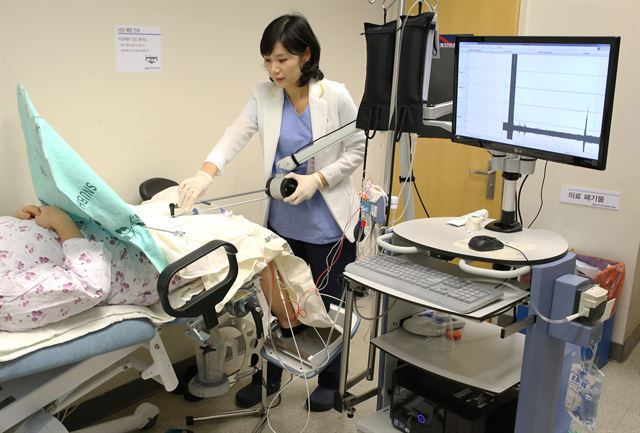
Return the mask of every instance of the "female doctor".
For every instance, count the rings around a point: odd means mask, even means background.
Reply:
[[[263,32],[260,49],[270,81],[257,85],[242,112],[226,130],[207,157],[196,175],[185,180],[179,186],[179,212],[190,212],[195,201],[208,189],[213,179],[246,145],[255,132],[259,133],[262,145],[264,181],[276,174],[276,162],[300,149],[312,141],[355,120],[358,111],[344,84],[326,80],[319,67],[320,45],[307,20],[302,15],[283,15],[270,23]],[[315,280],[325,277],[329,267],[328,284],[321,292],[334,298],[324,297],[326,306],[342,296],[342,287],[338,279],[347,264],[355,260],[354,228],[358,218],[359,200],[351,176],[363,160],[365,135],[362,131],[323,152],[286,175],[295,179],[298,185],[293,194],[282,201],[272,200],[264,216],[268,227],[287,240],[294,254],[308,262]],[[310,411],[325,411],[333,408],[333,396],[338,387],[340,362],[338,357],[319,374],[318,386],[310,396]],[[251,383],[237,393],[235,402],[242,407],[249,407],[260,402],[261,377],[259,372],[254,375]],[[269,363],[267,393],[272,394],[279,390],[282,370]],[[331,248],[342,240],[339,258],[333,260]]]

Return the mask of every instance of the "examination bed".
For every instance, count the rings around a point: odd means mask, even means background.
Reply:
[[[0,332],[0,432],[66,432],[64,425],[51,414],[63,416],[86,395],[121,372],[132,369],[139,371],[142,379],[155,379],[169,391],[175,388],[178,382],[159,334],[162,325],[180,318],[201,318],[205,331],[214,331],[218,322],[218,316],[234,291],[248,283],[249,279],[261,270],[252,262],[241,264],[238,279],[238,261],[243,257],[232,243],[218,240],[208,242],[176,260],[176,251],[160,249],[157,244],[159,237],[151,233],[132,207],[124,202],[88,166],[36,111],[22,85],[18,86],[18,105],[27,147],[29,166],[36,195],[42,202],[59,207],[82,220],[94,222],[118,238],[141,249],[161,273],[158,286],[160,302],[147,307],[128,305],[95,307],[59,322],[25,332]],[[195,281],[170,292],[165,275],[172,275],[202,258],[206,260],[223,247],[229,265],[212,279],[210,275],[197,275]],[[153,425],[158,409],[143,402],[132,416],[79,431],[84,433],[128,431]],[[272,247],[263,261],[280,260],[279,267],[299,268],[300,264],[292,263],[291,257],[277,257],[287,246],[279,244],[276,252]],[[328,316],[322,308],[324,316],[317,321],[335,324],[339,310],[334,308]],[[265,315],[255,316],[256,329],[271,329]],[[307,362],[306,375],[317,374],[319,357]],[[340,347],[337,341],[324,350],[326,357],[335,358]],[[262,351],[264,356],[277,362],[283,358],[276,349]],[[139,359],[133,354],[140,348],[146,349],[152,357],[150,362]],[[303,287],[308,294],[308,279],[296,278],[286,282]],[[268,309],[263,295],[260,301],[261,311]],[[299,368],[285,365],[285,369],[299,374]],[[254,350],[262,350],[262,341],[257,341]],[[263,244],[273,242],[273,237],[268,235]],[[319,303],[319,296],[307,296]],[[164,244],[173,246],[173,241],[169,240]]]
[[[226,278],[218,285],[201,293],[185,304],[170,310],[174,315],[170,316],[153,304],[150,308],[135,306],[111,306],[97,307],[65,320],[31,332],[2,333],[3,341],[0,368],[0,431],[4,432],[12,428],[19,432],[67,432],[63,424],[49,414],[62,413],[81,398],[111,378],[131,368],[138,370],[142,379],[156,379],[168,392],[176,388],[178,381],[159,334],[159,326],[179,316],[186,317],[203,316],[213,327],[217,322],[216,305],[227,293],[237,275],[236,250],[232,245],[221,241],[212,241],[167,268],[173,270],[185,263],[189,263],[221,247],[227,251],[230,265]],[[143,402],[134,415],[79,431],[84,433],[129,431],[153,425],[158,414],[158,408]],[[151,362],[143,361],[133,354],[139,348],[145,348],[151,356]],[[159,293],[163,305],[170,306],[171,302],[167,284]],[[178,295],[172,293],[174,303]],[[85,335],[71,337],[88,331]]]
[[[162,310],[156,304],[149,307],[129,306],[111,306],[97,307],[63,321],[49,325],[46,329],[37,329],[26,339],[28,333],[2,333],[13,341],[3,345],[0,359],[15,358],[0,362],[0,432],[10,431],[24,433],[68,431],[54,413],[64,419],[64,414],[83,397],[118,374],[134,367],[143,379],[155,379],[169,392],[179,384],[159,334],[159,327],[177,318],[201,318],[202,326],[200,330],[213,335],[219,323],[219,314],[215,308],[227,294],[237,276],[236,247],[224,241],[212,241],[165,268],[159,277],[158,288]],[[327,332],[337,337],[321,348],[316,342],[307,346],[300,344],[304,359],[298,359],[295,353],[277,345],[274,338],[263,345],[266,327],[271,327],[262,314],[254,315],[256,337],[254,351],[261,354],[264,359],[282,365],[285,370],[295,375],[310,378],[339,354],[344,310],[332,304],[330,315],[336,326]],[[179,293],[169,291],[169,282],[178,271],[218,248],[224,248],[229,264],[227,276],[215,287],[201,292],[181,306]],[[155,406],[142,402],[133,415],[75,431],[78,433],[115,433],[147,428],[154,424],[159,412]],[[260,408],[199,418],[187,417],[187,423],[230,416],[239,416],[239,413],[262,415],[261,427],[266,415],[264,397]],[[147,350],[151,356],[151,362],[140,360],[135,353],[140,347]],[[354,334],[359,324],[358,318],[353,319],[350,335]],[[262,298],[257,312],[264,311],[266,301]],[[199,346],[203,354],[209,350],[205,343]],[[70,336],[92,330],[85,334],[69,340]],[[303,354],[311,351],[311,357]]]

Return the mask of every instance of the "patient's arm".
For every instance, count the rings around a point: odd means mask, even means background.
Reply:
[[[61,242],[75,238],[83,238],[82,234],[66,212],[59,208],[54,206],[43,206],[27,205],[16,211],[16,217],[25,220],[34,219],[37,224],[41,227],[54,230],[60,238]]]
[[[3,238],[0,265],[0,330],[17,331],[26,330],[56,322],[97,305],[105,299],[109,289],[111,270],[111,264],[104,252],[103,244],[74,236],[77,232],[66,221],[56,210],[50,213],[46,210],[51,208],[24,207],[16,215],[19,219],[8,217],[0,217]],[[54,226],[62,231],[59,235],[61,243],[51,230]]]
[[[275,264],[272,262],[261,272],[261,286],[272,312],[277,319],[281,328],[290,328],[298,326],[302,323],[297,317],[293,306],[286,291],[280,287]]]

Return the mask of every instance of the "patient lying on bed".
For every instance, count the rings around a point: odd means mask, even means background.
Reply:
[[[66,213],[57,207],[29,205],[18,210],[15,217],[0,216],[0,318],[0,331],[24,331],[57,322],[98,305],[130,304],[149,305],[158,301],[156,285],[159,274],[144,253],[112,236],[97,226],[86,224],[76,225]],[[283,328],[295,327],[300,324],[286,292],[280,297],[277,272],[274,264],[269,264],[260,272],[263,290],[271,303],[271,310]],[[173,289],[186,281],[176,276],[170,285]]]

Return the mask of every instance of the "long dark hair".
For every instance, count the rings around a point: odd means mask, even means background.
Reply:
[[[291,53],[295,55],[303,55],[308,47],[310,51],[310,58],[301,68],[302,74],[298,81],[298,86],[302,87],[308,84],[311,79],[321,80],[324,76],[319,67],[320,55],[320,45],[310,25],[304,16],[297,14],[290,14],[280,16],[274,20],[265,28],[260,44],[260,52],[263,57],[270,55],[276,43],[281,42],[284,47]]]

